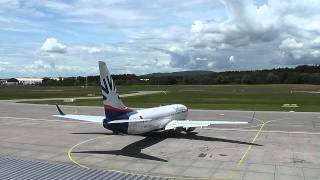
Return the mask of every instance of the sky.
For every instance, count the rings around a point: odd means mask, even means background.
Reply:
[[[115,74],[134,73],[138,75],[157,72],[169,72],[189,70],[208,70],[215,71],[238,70],[249,70],[284,67],[292,67],[303,64],[320,64],[320,0],[187,0],[63,0],[0,0],[0,78],[19,77],[38,77],[77,76],[98,75],[97,61],[102,60],[106,62],[111,72]]]

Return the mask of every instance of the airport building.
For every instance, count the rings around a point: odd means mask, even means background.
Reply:
[[[0,79],[0,85],[6,85],[7,83],[7,79]]]
[[[12,78],[8,79],[1,79],[0,81],[0,85],[38,85],[42,84],[43,79],[41,78]]]
[[[37,85],[42,84],[42,80],[44,79],[40,78],[17,78],[19,86],[20,85]]]

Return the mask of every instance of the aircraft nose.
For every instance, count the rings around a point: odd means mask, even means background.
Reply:
[[[187,110],[188,108],[184,105],[183,104],[183,108]]]
[[[186,111],[188,111],[188,108],[184,105],[180,105],[180,108]]]

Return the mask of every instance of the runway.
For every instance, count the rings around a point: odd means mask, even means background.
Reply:
[[[0,155],[30,160],[41,160],[58,163],[71,164],[85,168],[89,168],[146,175],[159,176],[167,178],[182,179],[239,179],[243,180],[258,179],[278,180],[293,179],[311,180],[320,178],[320,113],[274,112],[256,112],[252,121],[253,112],[243,111],[201,110],[189,110],[188,119],[201,120],[237,120],[250,121],[250,125],[242,126],[215,126],[196,130],[197,134],[190,135],[167,133],[154,133],[148,136],[115,135],[98,124],[59,119],[50,116],[57,113],[55,107],[50,105],[37,105],[8,102],[0,102]],[[65,113],[99,115],[103,115],[103,108],[93,107],[80,107],[62,106]]]

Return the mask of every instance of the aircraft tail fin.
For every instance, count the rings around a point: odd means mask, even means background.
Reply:
[[[114,82],[108,69],[105,62],[101,61],[99,61],[100,79],[104,107],[106,116],[106,120],[109,121],[117,119],[122,119],[127,117],[124,117],[127,113],[133,111],[125,106],[119,96]]]

